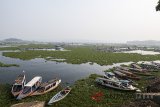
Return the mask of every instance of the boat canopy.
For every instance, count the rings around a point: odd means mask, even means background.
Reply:
[[[39,87],[46,87],[50,85],[51,84],[52,84],[56,83],[57,79],[52,79],[54,80],[51,80],[40,85],[42,86]]]
[[[39,81],[43,79],[42,78],[41,76],[37,76],[35,77],[29,82],[24,86],[27,86],[31,87]]]
[[[111,76],[115,76],[115,74],[111,72],[105,72],[105,74]]]
[[[16,77],[15,84],[19,85],[17,84],[22,84],[23,83],[25,79],[25,75],[24,74],[20,74],[17,78]]]

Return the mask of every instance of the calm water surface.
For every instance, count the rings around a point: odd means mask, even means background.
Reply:
[[[135,50],[131,51],[125,51],[121,53],[137,53],[143,55],[155,55],[160,54],[160,52],[149,51],[139,50]]]
[[[42,58],[38,58],[30,60],[22,60],[14,58],[10,58],[8,57],[2,56],[2,51],[0,51],[0,62],[6,63],[9,64],[17,64],[21,66],[19,67],[0,67],[0,83],[7,83],[12,84],[17,76],[22,73],[23,70],[25,70],[26,74],[27,81],[30,81],[33,77],[38,75],[43,77],[43,81],[47,81],[49,80],[57,77],[62,79],[62,84],[64,85],[68,84],[72,84],[77,80],[88,77],[90,74],[94,74],[94,73],[102,75],[104,75],[103,71],[107,69],[111,68],[115,66],[118,66],[122,64],[129,64],[133,62],[121,63],[119,63],[111,65],[105,66],[101,66],[97,64],[90,65],[89,63],[81,64],[75,64],[59,63],[52,61],[46,61],[46,60]]]

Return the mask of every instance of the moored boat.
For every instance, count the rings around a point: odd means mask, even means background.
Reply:
[[[59,101],[63,99],[70,93],[71,89],[70,87],[66,87],[66,88],[59,92],[54,96],[52,97],[48,103],[48,105],[52,105],[54,103]]]
[[[29,82],[25,85],[23,91],[21,92],[17,98],[19,100],[28,96],[32,95],[37,89],[40,85],[42,81],[42,77],[41,76],[37,76],[35,77]]]
[[[51,80],[47,82],[41,84],[40,87],[31,95],[40,95],[44,94],[53,90],[57,87],[59,87],[57,86],[61,83],[61,79],[55,79]]]
[[[120,81],[121,82],[126,81],[124,82],[128,81],[128,83],[131,83],[132,85],[136,85],[138,84],[133,81],[129,79],[125,80],[127,79],[123,80],[125,79],[120,79],[116,77],[114,73],[110,72],[105,72],[105,74],[104,78],[105,78],[115,81]]]
[[[137,80],[141,80],[139,79],[141,78],[131,72],[119,69],[117,69],[118,71],[124,74],[126,74],[126,78]]]
[[[15,82],[12,87],[11,93],[12,93],[14,97],[18,96],[22,91],[24,87],[24,86],[26,83],[26,81],[25,74],[21,74],[16,78]]]
[[[130,70],[129,67],[116,67],[116,69],[121,69],[122,70],[129,71]]]
[[[114,81],[109,79],[101,78],[96,78],[96,82],[99,84],[104,86],[107,87],[120,90],[129,91],[133,91],[140,92],[140,90],[139,89],[135,87],[130,84],[129,85],[129,81]]]
[[[138,75],[151,76],[152,76],[152,74],[148,72],[141,70],[143,69],[130,68],[130,69],[132,72],[133,73]]]
[[[143,70],[141,69],[134,68],[130,68],[130,71],[137,72],[143,72]]]
[[[133,68],[142,69],[140,66],[135,63],[132,63],[131,66]]]
[[[112,72],[118,77],[123,79],[126,78],[126,74],[120,72],[116,70]]]
[[[111,72],[105,72],[105,76],[104,77],[108,79],[114,80],[115,81],[119,81],[119,80],[116,76],[115,78],[115,74]]]

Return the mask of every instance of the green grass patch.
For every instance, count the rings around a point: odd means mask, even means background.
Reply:
[[[9,50],[18,50],[20,48],[16,47],[0,47],[0,51]]]
[[[0,47],[0,51],[9,50],[22,50],[27,49],[25,50],[30,49],[43,49],[41,48],[46,49],[46,48],[51,49],[56,47],[52,44],[48,44],[50,43],[46,44],[33,44],[23,45],[12,47]]]
[[[119,53],[103,52],[97,51],[92,48],[88,47],[78,47],[74,48],[68,48],[72,51],[36,51],[38,50],[32,51],[14,52],[4,52],[3,55],[9,57],[15,58],[19,58],[24,60],[28,60],[40,57],[43,58],[51,57],[57,59],[66,59],[65,62],[75,64],[79,64],[83,63],[92,62],[102,65],[107,65],[115,63],[125,62],[134,61],[132,62],[143,61],[149,61],[160,60],[160,55],[143,55],[137,54],[131,53],[133,54],[125,53]]]
[[[0,67],[13,67],[11,66],[19,67],[19,65],[15,64],[5,64],[1,62],[0,63]]]

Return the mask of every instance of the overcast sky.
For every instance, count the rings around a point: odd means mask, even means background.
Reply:
[[[0,0],[0,39],[3,39],[13,37],[27,40],[50,41],[70,41],[74,42],[81,41],[114,42],[125,42],[129,40],[160,40],[160,12],[155,12],[155,7],[157,4],[158,0]]]

